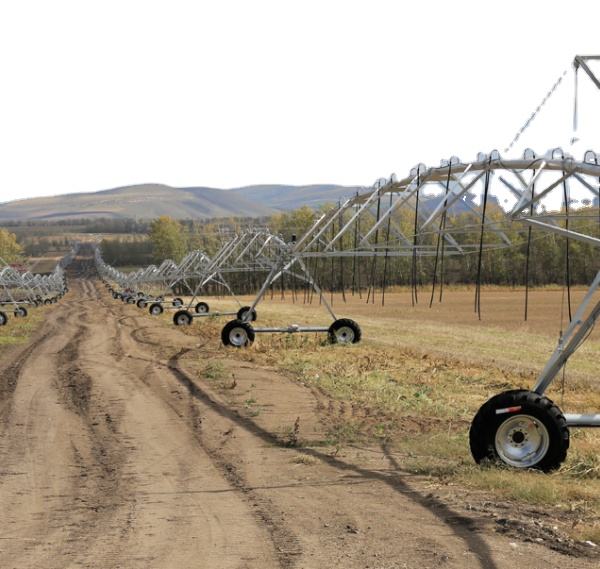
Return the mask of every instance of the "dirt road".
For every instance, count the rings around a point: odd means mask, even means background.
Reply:
[[[71,292],[49,312],[47,321],[31,342],[0,365],[0,569],[71,567],[118,568],[369,568],[374,569],[447,567],[493,569],[594,567],[598,561],[566,556],[542,545],[497,534],[489,518],[452,507],[430,493],[423,483],[403,473],[396,456],[371,449],[335,454],[329,449],[287,447],[283,442],[293,443],[295,422],[304,439],[319,438],[322,404],[312,391],[269,370],[259,369],[248,363],[231,363],[228,370],[235,379],[229,397],[224,397],[207,378],[198,378],[200,364],[225,355],[216,338],[189,337],[178,329],[162,327],[134,307],[112,301],[97,280],[83,276],[71,280]],[[262,403],[256,416],[241,411],[250,394]]]

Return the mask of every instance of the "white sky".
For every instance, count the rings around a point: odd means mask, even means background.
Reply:
[[[575,54],[600,54],[598,0],[417,1],[277,0],[191,2],[182,0],[0,1],[0,201],[33,196],[97,190],[134,183],[157,182],[180,186],[232,187],[260,183],[313,183],[368,184],[395,171],[401,178],[418,162],[434,165],[453,154],[471,160],[478,151],[503,150]],[[560,144],[569,149],[573,87],[571,74],[511,155],[519,155],[526,144],[540,153]],[[588,147],[600,150],[600,91],[591,89],[589,80],[580,73],[582,143],[570,150],[579,158]]]

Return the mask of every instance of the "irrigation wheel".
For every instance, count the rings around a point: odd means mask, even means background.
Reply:
[[[329,328],[328,333],[328,338],[330,343],[348,344],[360,342],[361,337],[361,330],[358,323],[350,319],[338,319],[333,322]]]
[[[493,397],[480,408],[472,422],[469,435],[471,452],[476,462],[481,463],[488,460],[500,462],[512,467],[521,469],[532,468],[547,472],[558,469],[566,457],[570,439],[569,431],[565,418],[559,408],[549,398],[527,390],[510,390]]]
[[[257,317],[257,311],[248,306],[243,306],[245,307],[241,307],[237,313],[237,318],[238,320],[249,321],[256,321]],[[246,315],[251,311],[249,319],[245,319]]]
[[[164,311],[164,310],[161,304],[157,303],[154,303],[150,305],[149,309],[149,313],[153,316],[157,316],[161,315]]]
[[[173,307],[179,307],[183,306],[183,301],[181,298],[177,297],[173,299],[172,302]]]
[[[0,326],[3,326],[7,324],[8,320],[8,318],[5,312],[0,311]]]
[[[191,325],[193,318],[190,312],[186,310],[180,310],[175,313],[173,317],[173,321],[176,326],[182,326]]]
[[[221,334],[222,343],[226,346],[232,346],[238,348],[247,347],[251,346],[255,338],[255,333],[251,325],[240,320],[234,320],[227,323],[223,328]]]
[[[136,303],[137,307],[142,309],[146,307],[147,305],[147,301],[143,298],[139,298]]]
[[[15,308],[14,312],[14,316],[23,318],[27,316],[28,314],[27,310],[26,308],[21,306],[22,307],[19,307]]]
[[[198,302],[195,307],[195,312],[199,314],[204,314],[209,312],[209,305],[205,302]]]

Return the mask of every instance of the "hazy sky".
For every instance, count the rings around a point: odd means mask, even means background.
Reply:
[[[453,154],[469,160],[479,151],[504,148],[575,55],[600,53],[598,1],[435,1],[263,0],[195,2],[174,0],[0,1],[0,201],[31,196],[96,190],[134,183],[160,182],[172,185],[230,187],[260,183],[313,183],[368,184],[395,171],[401,178],[418,162],[434,165]],[[520,154],[526,144],[541,152],[558,145],[569,146],[574,78],[571,73],[512,154]],[[589,147],[600,151],[600,94],[582,74],[580,116],[582,142],[570,150],[578,157]]]

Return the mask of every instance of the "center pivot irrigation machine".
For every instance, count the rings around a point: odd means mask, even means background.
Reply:
[[[96,264],[101,275],[107,283],[114,298],[118,298],[142,308],[149,304],[149,313],[156,316],[164,312],[164,306],[177,310],[172,318],[175,325],[190,325],[194,318],[224,316],[234,316],[245,319],[249,307],[242,305],[235,294],[234,289],[255,290],[253,286],[272,265],[269,260],[284,246],[283,241],[265,229],[251,229],[232,236],[224,241],[220,249],[212,258],[202,251],[196,250],[191,252],[178,264],[171,260],[166,260],[159,267],[153,266],[126,274],[120,272],[103,261],[100,250],[96,250]],[[216,291],[226,291],[236,304],[235,310],[221,312],[211,311],[208,303],[201,299],[201,295]],[[248,313],[249,320],[256,321],[256,311]]]
[[[182,309],[175,313],[173,320],[176,325],[184,325],[191,324],[193,318],[213,316],[235,316],[242,320],[255,321],[257,317],[256,310],[247,306],[243,306],[236,296],[234,290],[251,287],[261,275],[270,270],[272,266],[272,259],[277,256],[286,243],[266,229],[249,229],[238,234],[224,244],[217,254],[198,272],[191,279],[195,284],[191,289],[192,298],[187,309]],[[208,304],[204,302],[195,303],[199,298],[201,293],[206,293],[208,288],[216,285],[226,290],[237,304],[237,311],[210,311]],[[189,311],[189,307],[195,304],[195,314]]]
[[[525,281],[528,286],[529,258],[533,231],[565,239],[569,323],[532,390],[511,390],[492,397],[478,411],[470,428],[470,448],[477,463],[490,459],[518,468],[556,469],[565,459],[569,445],[569,427],[600,427],[600,413],[583,414],[563,413],[545,394],[568,360],[590,334],[600,314],[600,300],[595,296],[600,286],[600,270],[576,311],[571,311],[569,264],[569,243],[574,240],[593,248],[600,247],[600,215],[575,207],[579,204],[600,206],[600,155],[588,150],[580,161],[556,147],[540,157],[528,148],[520,158],[503,158],[498,151],[479,153],[473,161],[465,162],[454,156],[437,167],[416,166],[402,180],[393,175],[320,215],[301,237],[293,236],[288,242],[263,230],[250,230],[227,241],[213,259],[196,250],[177,265],[171,261],[126,275],[105,264],[97,250],[97,268],[114,293],[144,304],[152,299],[161,312],[165,301],[180,308],[174,319],[176,324],[188,324],[197,316],[210,314],[207,303],[197,302],[194,315],[190,310],[209,283],[218,283],[233,294],[229,281],[234,274],[267,273],[251,305],[235,313],[236,319],[225,324],[221,336],[223,344],[240,348],[252,345],[257,333],[326,332],[331,343],[353,344],[361,340],[361,329],[354,320],[337,317],[320,286],[319,269],[326,262],[334,272],[334,262],[349,262],[353,269],[366,260],[371,275],[383,264],[383,296],[385,292],[387,264],[403,257],[411,272],[413,304],[417,297],[417,264],[420,259],[429,258],[433,269],[431,303],[437,286],[443,287],[444,261],[447,257],[473,258],[476,277],[475,311],[480,315],[483,258],[488,252],[513,246],[515,232],[526,239]],[[314,292],[334,322],[323,326],[288,325],[279,327],[256,327],[253,323],[258,305],[275,282],[286,277],[299,280]],[[581,68],[598,88],[600,83],[587,64],[600,56],[577,56],[574,61],[575,78]],[[509,152],[564,78],[563,74],[505,151]],[[164,299],[167,294],[174,296],[175,285],[192,297],[184,310],[182,298]],[[157,282],[163,291],[155,297],[135,290]],[[575,131],[577,124],[577,86],[573,122]]]
[[[58,301],[67,291],[64,269],[72,260],[76,252],[75,248],[61,259],[51,274],[36,274],[29,272],[21,272],[6,263],[0,258],[0,326],[6,325],[8,321],[6,307],[11,308],[15,317],[26,317],[28,313],[28,307],[36,307],[43,304],[47,305]]]
[[[570,321],[532,390],[512,390],[497,395],[484,404],[475,416],[470,431],[470,446],[475,461],[498,460],[516,468],[535,468],[546,471],[557,468],[565,460],[570,440],[569,427],[600,427],[600,413],[582,414],[564,413],[544,394],[572,355],[590,334],[600,314],[600,301],[593,298],[600,285],[599,271],[575,313],[571,313],[569,265],[569,241],[575,240],[597,248],[600,244],[600,215],[594,214],[595,223],[590,226],[589,215],[573,214],[573,204],[594,204],[600,208],[600,155],[588,150],[580,162],[557,147],[540,157],[528,148],[520,159],[503,159],[498,151],[480,153],[474,161],[466,163],[454,157],[431,169],[419,164],[402,181],[394,177],[379,180],[371,190],[348,200],[317,220],[308,232],[281,253],[251,306],[254,310],[271,284],[294,266],[298,266],[308,280],[317,288],[307,269],[312,259],[345,258],[384,257],[384,268],[389,257],[412,257],[414,270],[417,257],[434,256],[432,300],[438,274],[443,275],[444,256],[477,254],[477,268],[475,310],[480,313],[480,289],[483,252],[487,249],[511,247],[507,229],[516,221],[527,230],[527,262],[534,228],[566,239],[566,274]],[[291,326],[287,328],[255,328],[245,319],[229,322],[223,330],[223,343],[238,346],[251,344],[256,332],[328,331],[346,344],[360,341],[360,327],[352,320],[337,321],[330,304],[322,302],[335,321],[331,328],[314,328]],[[575,77],[574,131],[577,127],[577,71],[582,68],[598,89],[600,84],[587,62],[600,60],[600,56],[577,56],[574,61]],[[564,73],[509,146],[508,151],[535,117],[562,79]],[[490,215],[488,206],[493,201],[506,204],[502,218]],[[414,221],[410,227],[398,222],[410,218]]]
[[[162,314],[166,305],[176,308],[183,306],[183,299],[177,296],[175,289],[186,287],[188,276],[198,270],[208,262],[208,257],[200,251],[191,251],[179,264],[169,259],[163,261],[159,266],[151,265],[144,269],[128,273],[124,273],[105,263],[102,257],[100,249],[96,249],[95,255],[97,268],[114,298],[130,304],[135,304],[140,308],[146,308],[149,304],[149,313],[154,316]]]

